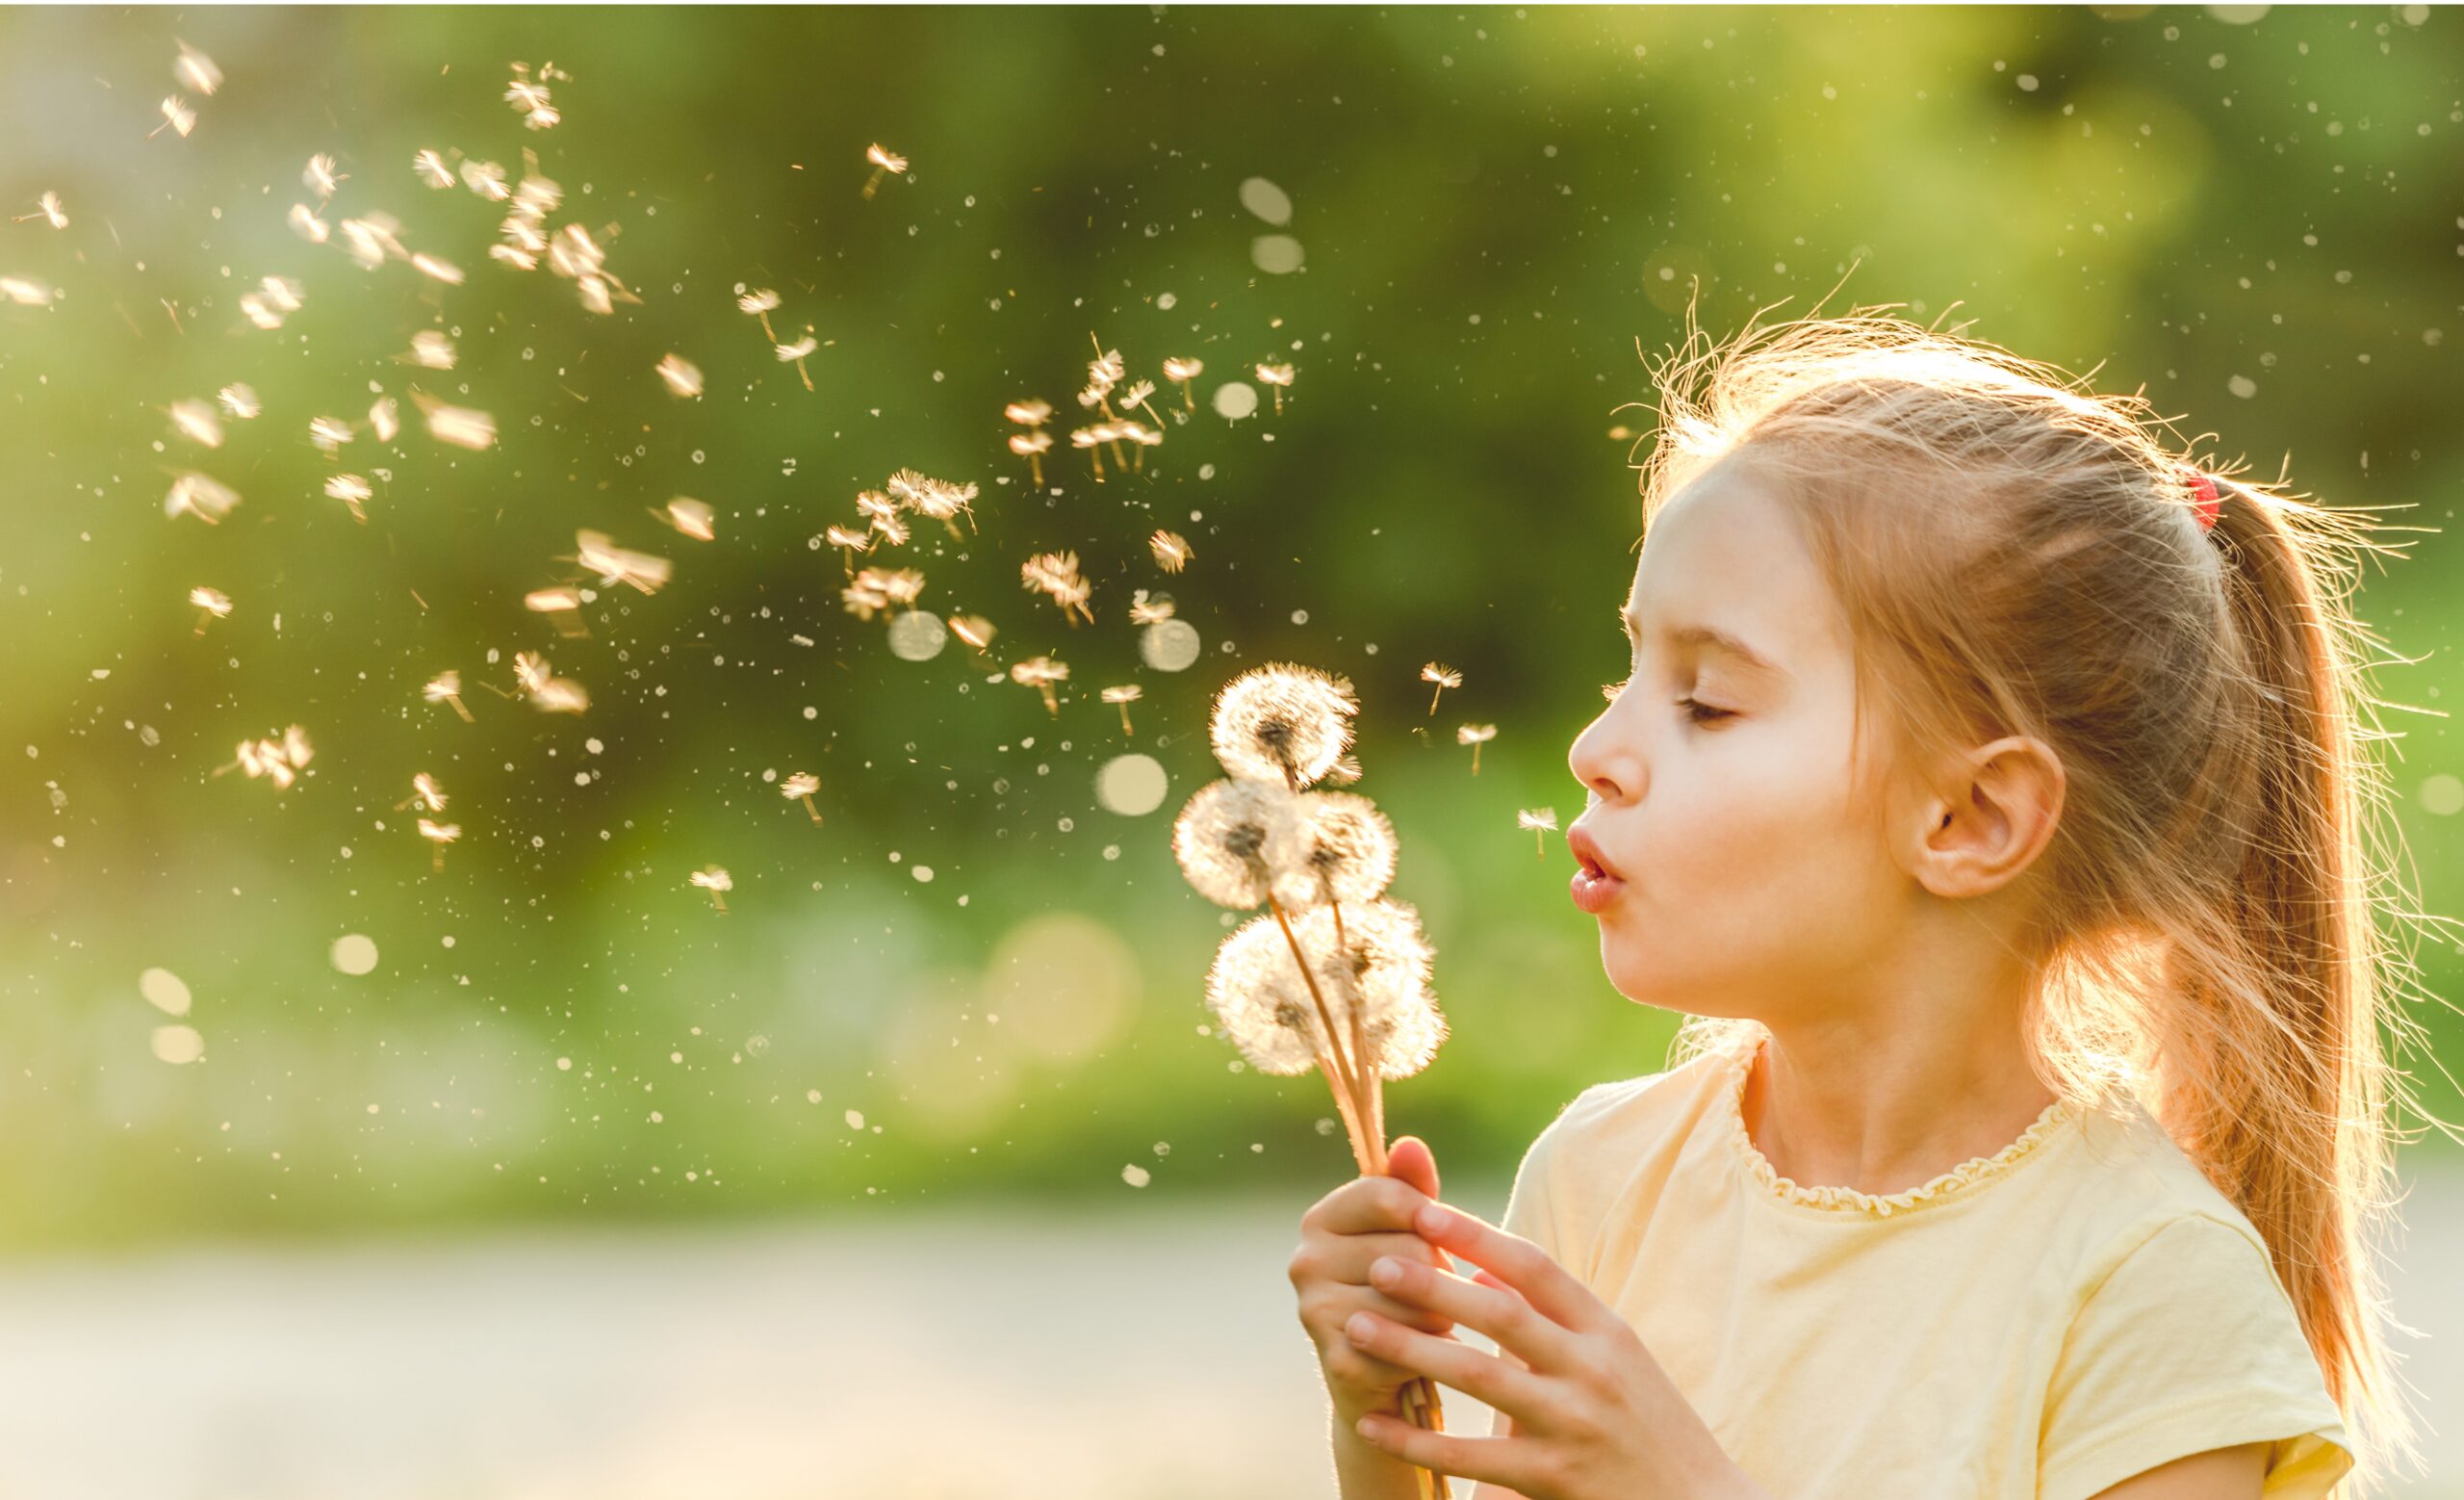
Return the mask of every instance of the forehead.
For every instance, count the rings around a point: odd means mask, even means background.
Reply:
[[[1739,464],[1717,465],[1690,482],[1651,519],[1625,613],[1629,633],[1640,629],[1665,640],[1745,661],[1758,654],[1779,676],[1802,676],[1835,653],[1841,637],[1836,603],[1787,509]]]

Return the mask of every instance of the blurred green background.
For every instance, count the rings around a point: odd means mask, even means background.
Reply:
[[[1225,922],[1172,868],[1168,818],[1208,777],[1205,703],[1232,671],[1288,658],[1355,680],[1364,781],[1403,839],[1396,894],[1423,907],[1452,1037],[1424,1074],[1388,1089],[1389,1128],[1429,1138],[1449,1174],[1496,1177],[1585,1084],[1658,1069],[1674,1019],[1621,1000],[1517,809],[1581,806],[1564,753],[1624,659],[1613,614],[1630,576],[1646,354],[1680,337],[1688,296],[1714,335],[1768,305],[1896,301],[2149,399],[2208,453],[2411,527],[2451,527],[2464,452],[2453,418],[2464,177],[2457,20],[2423,8],[1234,11],[1064,10],[0,12],[0,194],[14,217],[55,189],[71,221],[0,222],[0,272],[57,288],[51,304],[0,309],[0,1243],[17,1247],[560,1217],[711,1216],[1010,1195],[1174,1198],[1280,1183],[1306,1200],[1353,1171],[1322,1081],[1257,1077],[1205,1025],[1201,982]],[[2464,554],[2426,531],[2408,560],[2370,574],[2360,608],[2411,664],[2381,674],[2403,835],[2427,912],[2464,908],[2453,692]],[[899,466],[981,484],[975,535],[932,530],[870,561],[924,570],[924,608],[990,616],[994,647],[908,662],[839,604],[840,557],[815,540]],[[1002,406],[1041,397],[1065,430],[1097,342],[1151,380],[1168,355],[1208,364],[1141,472],[1096,484],[1064,435],[1033,494]],[[422,147],[552,177],[639,302],[592,315],[568,280],[490,261],[500,206],[414,177]],[[383,212],[466,280],[360,266],[285,224],[313,152],[346,173],[326,219]],[[674,559],[672,583],[600,594],[573,641],[523,608],[523,593],[567,579],[579,527]],[[1188,671],[1146,668],[1126,608],[1139,587],[1168,591],[1204,647]],[[203,1058],[158,1061],[140,972],[159,966],[186,982]],[[165,409],[241,380],[267,408],[208,452],[173,431]],[[1018,585],[1021,559],[1075,549],[1096,619],[1074,628]],[[593,693],[586,714],[551,716],[498,694],[530,648]],[[1097,805],[1098,767],[1128,748],[1161,761],[1171,790],[1144,816]],[[180,39],[225,71],[187,137],[155,128]],[[215,767],[296,722],[317,755],[289,790]],[[813,328],[810,392],[733,303],[743,287],[778,288],[780,336]],[[412,389],[494,414],[501,441],[474,453],[429,438]],[[1227,421],[1212,394],[1263,359],[1296,367],[1283,409]],[[440,779],[463,836],[437,869],[403,803],[418,770]],[[2406,1060],[2426,1102],[2451,1119],[2464,1028],[2426,1007],[2441,1051]],[[172,474],[195,467],[244,497],[218,527],[163,513]],[[554,127],[531,131],[502,95],[511,60],[556,65]],[[277,331],[251,327],[237,299],[268,274],[297,277],[305,302]],[[1057,717],[998,666],[1047,651],[1070,664]],[[647,513],[680,494],[717,508],[716,541],[681,538]],[[671,349],[701,366],[707,393],[681,401],[652,372]],[[1194,543],[1186,573],[1161,574],[1143,541],[1159,526]],[[342,470],[372,479],[366,525],[320,490]],[[1417,668],[1434,657],[1465,673],[1432,718]],[[338,459],[306,440],[317,414],[363,424]],[[401,401],[406,429],[389,445],[363,429],[378,393]],[[457,342],[449,373],[406,362],[421,329]],[[373,971],[341,973],[328,953],[346,934],[374,942]],[[419,698],[450,666],[476,723]],[[2453,993],[2457,953],[2426,944],[2421,982]],[[237,603],[199,634],[188,590],[204,583]],[[712,862],[733,873],[725,915],[686,876]],[[911,163],[862,197],[873,141]],[[1244,202],[1253,176],[1289,196],[1286,224]],[[1476,779],[1453,727],[1496,722]],[[817,773],[819,829],[777,781]],[[1141,683],[1129,737],[1098,686]]]

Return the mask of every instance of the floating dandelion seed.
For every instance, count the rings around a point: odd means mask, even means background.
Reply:
[[[1113,425],[1116,436],[1129,438],[1138,448],[1132,459],[1137,472],[1142,472],[1143,448],[1160,445],[1166,437],[1160,429],[1152,428],[1133,419],[1124,418]]]
[[[1159,565],[1167,572],[1176,573],[1181,571],[1194,554],[1187,538],[1168,530],[1157,530],[1149,539],[1149,544]]]
[[[199,586],[192,589],[189,594],[190,603],[201,611],[194,634],[201,636],[211,620],[229,616],[233,607],[231,599],[220,590],[207,586]]]
[[[1132,603],[1128,612],[1132,625],[1151,625],[1172,618],[1175,612],[1175,604],[1167,596],[1160,596],[1150,601],[1148,591],[1142,588],[1134,591]]]
[[[852,578],[854,573],[852,557],[856,551],[869,551],[874,539],[873,531],[833,524],[826,528],[825,544],[841,550],[843,561],[847,575]]]
[[[1102,391],[1108,392],[1125,376],[1125,366],[1118,349],[1105,350],[1091,331],[1091,339],[1097,350],[1097,358],[1089,365],[1091,381]]]
[[[394,805],[397,811],[419,805],[431,812],[442,811],[446,805],[448,798],[432,775],[423,771],[413,775],[413,795]]]
[[[211,403],[196,400],[175,401],[167,411],[175,428],[184,436],[209,449],[220,447],[223,437],[222,427]]]
[[[1279,781],[1297,792],[1323,776],[1350,742],[1350,718],[1358,707],[1349,680],[1291,663],[1270,663],[1240,674],[1219,691],[1213,711],[1209,735],[1218,759],[1232,775]]]
[[[758,319],[767,340],[775,345],[778,341],[767,315],[781,305],[781,295],[774,290],[762,289],[745,293],[736,299],[740,310]]]
[[[1192,383],[1204,370],[1203,359],[1168,357],[1163,361],[1163,372],[1168,380],[1179,385],[1183,389],[1187,407],[1191,412],[1195,410]]]
[[[199,472],[185,471],[175,476],[165,502],[166,514],[174,517],[186,510],[208,524],[216,524],[239,503],[241,497],[235,490]]]
[[[715,540],[713,508],[706,503],[687,497],[675,497],[663,509],[654,510],[653,514],[683,534],[705,541]]]
[[[689,882],[709,892],[716,909],[722,913],[729,911],[721,893],[732,888],[732,875],[723,867],[712,864],[689,875]]]
[[[598,576],[603,585],[629,584],[649,595],[668,581],[671,569],[669,559],[618,547],[606,533],[583,529],[578,531],[578,562],[586,570]]]
[[[184,86],[204,96],[211,96],[218,88],[222,80],[222,72],[211,58],[181,41],[178,56],[173,65],[174,77]]]
[[[15,217],[13,220],[20,222],[37,218],[43,218],[56,229],[66,227],[68,220],[63,209],[61,197],[57,192],[46,191],[38,197],[36,212]]]
[[[1093,462],[1094,482],[1104,482],[1101,456],[1096,448],[1111,437],[1111,428],[1105,425],[1099,425],[1071,428],[1069,435],[1072,446],[1089,452]]]
[[[953,615],[946,623],[950,631],[980,655],[984,655],[998,630],[988,620],[980,615]]]
[[[294,231],[311,243],[320,245],[327,243],[331,232],[330,226],[305,204],[294,204],[288,215],[288,222]]]
[[[434,279],[449,285],[460,285],[465,278],[462,271],[449,262],[425,252],[417,252],[409,257],[410,264],[416,269]]]
[[[1114,704],[1119,707],[1124,735],[1134,734],[1126,705],[1137,700],[1142,696],[1142,690],[1139,685],[1132,684],[1104,687],[1099,695],[1103,702]]]
[[[790,800],[801,800],[808,813],[814,825],[819,827],[824,820],[811,799],[819,788],[819,779],[815,774],[799,772],[787,776],[781,786],[782,795]]]
[[[1527,809],[1517,812],[1518,827],[1535,832],[1535,854],[1545,859],[1545,834],[1557,829],[1556,815],[1553,806],[1536,809]]]
[[[1159,426],[1165,421],[1148,402],[1156,388],[1152,381],[1141,380],[1130,385],[1124,394],[1123,405],[1125,409],[1135,410],[1142,407]]]
[[[218,394],[218,398],[224,411],[234,419],[243,420],[253,419],[262,413],[262,403],[252,388],[243,383],[235,383],[221,388]]]
[[[1271,388],[1274,394],[1275,411],[1280,415],[1281,407],[1281,391],[1292,384],[1295,376],[1295,371],[1293,365],[1260,362],[1254,367],[1258,379]]]
[[[0,277],[0,297],[18,305],[47,305],[53,298],[53,290],[46,284],[31,278],[13,277]]]
[[[328,456],[336,456],[341,446],[353,440],[355,435],[353,425],[343,419],[321,415],[310,422],[308,430],[311,443]]]
[[[459,697],[460,678],[458,669],[447,669],[425,684],[423,689],[424,696],[428,703],[449,703],[465,722],[475,722],[474,717]]]
[[[1422,680],[1437,685],[1433,693],[1429,714],[1433,716],[1439,696],[1447,688],[1459,686],[1462,680],[1460,672],[1431,660],[1421,669]]]
[[[438,370],[451,370],[455,364],[456,350],[454,342],[444,333],[433,330],[423,330],[412,334],[409,355],[397,357],[424,368]]]
[[[1457,738],[1459,745],[1469,745],[1474,749],[1472,774],[1477,775],[1480,745],[1494,738],[1496,732],[1495,724],[1464,724],[1458,728]]]
[[[338,173],[336,160],[329,154],[320,153],[311,157],[302,171],[302,184],[324,199],[331,199],[337,191],[339,182],[347,178],[347,173]]]
[[[354,517],[364,525],[368,519],[362,504],[372,497],[372,488],[363,477],[353,474],[342,474],[328,478],[322,488],[326,496],[343,502]]]
[[[440,153],[432,149],[422,149],[415,154],[412,165],[416,175],[430,189],[449,189],[454,183],[454,174]]]
[[[371,406],[369,416],[371,427],[379,443],[389,445],[399,432],[398,406],[392,397],[379,397]]]
[[[541,653],[526,652],[517,654],[515,664],[517,679],[535,706],[543,711],[583,712],[588,705],[588,695],[578,683],[553,675],[548,660]]]
[[[335,227],[352,259],[365,270],[373,271],[382,267],[388,259],[408,259],[410,254],[397,234],[400,224],[388,215],[372,213],[360,218],[341,220]]]
[[[805,361],[819,347],[810,324],[808,324],[805,337],[796,342],[778,344],[776,351],[780,362],[795,362],[807,391],[814,389]]]
[[[1004,416],[1013,423],[1031,427],[1040,427],[1049,418],[1053,409],[1048,403],[1040,400],[1031,399],[1026,401],[1012,402],[1005,406]]]
[[[431,436],[441,442],[470,450],[483,450],[495,444],[496,428],[492,416],[484,411],[447,404],[414,391],[413,398],[421,406]]]
[[[877,142],[867,146],[866,158],[876,168],[864,185],[861,194],[867,200],[872,198],[885,173],[906,173],[909,164],[906,158],[890,152]]]
[[[1040,468],[1040,455],[1051,448],[1052,439],[1049,433],[1039,429],[1011,435],[1007,442],[1014,454],[1026,457],[1030,461],[1032,484],[1039,489],[1044,487]]]
[[[976,530],[970,504],[980,491],[974,481],[953,482],[934,478],[908,468],[893,473],[885,487],[916,513],[941,522],[953,537],[962,539],[953,518],[962,512],[967,515],[970,531]]]
[[[505,171],[499,164],[492,162],[466,160],[459,167],[459,177],[474,194],[492,201],[504,201],[512,195],[506,182]]]
[[[557,585],[527,592],[524,602],[526,609],[546,615],[561,636],[568,638],[585,636],[588,633],[578,614],[583,601],[578,588],[569,585]]]
[[[1057,699],[1051,685],[1068,678],[1069,670],[1066,664],[1045,656],[1039,656],[1013,664],[1009,671],[1012,681],[1038,688],[1051,714],[1058,716]]]
[[[1028,590],[1048,594],[1061,608],[1066,621],[1074,626],[1073,609],[1083,614],[1090,624],[1094,619],[1086,602],[1091,595],[1091,585],[1080,576],[1076,553],[1065,551],[1034,555],[1021,565],[1022,582]]]
[[[191,133],[196,118],[194,112],[177,95],[165,97],[160,107],[165,122],[146,134],[150,139],[166,128],[170,128],[183,139]]]
[[[261,295],[266,303],[285,314],[297,311],[304,303],[304,288],[296,278],[269,274],[260,280]]]
[[[458,838],[461,831],[458,824],[440,824],[425,817],[420,817],[417,824],[419,833],[431,841],[433,848],[432,870],[441,872],[445,846]]]
[[[287,789],[296,778],[297,771],[305,766],[313,757],[313,751],[303,731],[295,723],[284,730],[280,738],[244,740],[239,743],[236,761],[215,769],[211,774],[218,776],[235,768],[243,769],[250,779],[267,778],[279,789]]]
[[[656,370],[673,394],[679,397],[699,397],[704,391],[704,377],[698,367],[671,351],[659,361]]]
[[[531,129],[550,128],[560,120],[560,114],[552,104],[544,80],[551,75],[552,65],[543,65],[540,82],[532,82],[526,76],[527,70],[525,65],[516,62],[513,65],[515,75],[503,97],[525,116],[525,124]]]

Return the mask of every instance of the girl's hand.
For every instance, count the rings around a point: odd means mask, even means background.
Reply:
[[[1514,1418],[1514,1436],[1471,1438],[1416,1429],[1397,1416],[1372,1413],[1358,1427],[1373,1446],[1424,1468],[1508,1487],[1530,1500],[1651,1500],[1757,1494],[1759,1489],[1734,1465],[1624,1318],[1532,1243],[1434,1202],[1417,1211],[1414,1230],[1429,1244],[1480,1267],[1471,1280],[1416,1259],[1382,1255],[1371,1268],[1371,1282],[1393,1299],[1441,1315],[1494,1338],[1504,1358],[1364,1312],[1346,1327],[1364,1353],[1462,1390]]]
[[[1422,1374],[1382,1361],[1345,1337],[1344,1324],[1354,1312],[1368,1310],[1432,1334],[1448,1334],[1453,1326],[1446,1318],[1392,1298],[1370,1284],[1369,1266],[1379,1257],[1414,1257],[1424,1272],[1434,1275],[1445,1259],[1412,1228],[1415,1212],[1435,1199],[1440,1181],[1428,1146],[1415,1137],[1403,1136],[1390,1149],[1388,1177],[1361,1177],[1328,1193],[1302,1217],[1302,1238],[1288,1267],[1300,1320],[1319,1352],[1323,1377],[1336,1411],[1348,1421],[1364,1412],[1399,1410],[1400,1389]]]

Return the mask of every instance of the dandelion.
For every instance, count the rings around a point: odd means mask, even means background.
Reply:
[[[449,336],[435,330],[423,330],[412,334],[410,350],[407,355],[396,357],[424,368],[438,370],[451,370],[456,362],[456,346]]]
[[[705,541],[715,540],[713,508],[706,503],[687,497],[675,497],[661,509],[654,510],[652,514],[683,534]]]
[[[1100,693],[1101,701],[1118,706],[1125,737],[1134,733],[1130,720],[1127,705],[1142,697],[1142,689],[1139,685],[1131,684],[1104,687]]]
[[[1175,573],[1180,572],[1194,554],[1187,538],[1168,530],[1158,530],[1149,537],[1149,546],[1159,565],[1167,572]]]
[[[313,445],[329,457],[338,455],[340,446],[353,440],[355,435],[353,426],[344,419],[327,416],[313,418],[309,426],[309,438]]]
[[[241,497],[236,491],[206,475],[193,471],[184,471],[175,476],[165,502],[166,515],[176,516],[186,510],[208,524],[216,524],[239,503]]]
[[[335,159],[329,154],[320,153],[311,157],[303,169],[301,179],[304,185],[323,199],[331,199],[335,194],[340,181],[346,180],[348,174],[337,172]]]
[[[1192,382],[1205,369],[1202,359],[1192,358],[1167,357],[1163,362],[1162,369],[1167,379],[1180,386],[1184,390],[1185,402],[1189,410],[1195,411]]]
[[[675,352],[670,352],[659,361],[655,370],[675,396],[687,398],[700,396],[704,389],[704,378],[700,369]]]
[[[178,95],[165,97],[159,109],[164,116],[164,123],[147,133],[146,139],[150,139],[164,128],[170,128],[183,139],[190,134],[195,122],[195,115]]]
[[[1035,554],[1020,566],[1023,584],[1028,590],[1047,594],[1061,608],[1065,620],[1074,626],[1073,609],[1083,614],[1090,624],[1094,618],[1087,603],[1092,586],[1081,577],[1075,552]]]
[[[43,218],[56,229],[66,227],[68,220],[64,211],[61,198],[57,192],[46,191],[38,196],[35,213],[15,217],[13,220],[21,222],[34,218]]]
[[[1132,625],[1151,625],[1174,617],[1175,606],[1169,596],[1158,596],[1150,601],[1147,589],[1135,589],[1128,612]]]
[[[870,530],[832,524],[826,528],[824,539],[827,545],[840,549],[847,576],[854,576],[852,557],[856,551],[869,551],[875,538]]]
[[[783,796],[790,800],[801,800],[808,813],[814,825],[819,827],[824,820],[812,801],[812,794],[818,790],[820,783],[816,775],[799,772],[785,777],[781,789]]]
[[[0,297],[19,305],[47,305],[53,298],[53,290],[46,284],[31,278],[13,277],[0,277]]]
[[[1433,660],[1424,664],[1420,673],[1422,680],[1437,685],[1433,693],[1429,715],[1433,715],[1439,697],[1446,688],[1460,686],[1461,673]]]
[[[421,149],[413,158],[413,168],[419,179],[431,189],[449,189],[454,183],[454,173],[446,163],[440,153],[432,149]]]
[[[1369,798],[1347,792],[1301,792],[1296,805],[1297,854],[1286,868],[1277,871],[1273,890],[1276,899],[1287,908],[1354,905],[1381,896],[1394,876],[1399,848],[1393,827]],[[1343,921],[1339,911],[1334,918],[1339,932]]]
[[[1480,745],[1494,738],[1496,732],[1495,724],[1465,724],[1458,727],[1457,739],[1458,745],[1468,745],[1474,749],[1472,774],[1477,774]]]
[[[1218,693],[1211,720],[1211,741],[1219,762],[1234,776],[1270,779],[1297,792],[1322,777],[1348,745],[1357,703],[1349,680],[1291,663],[1271,663],[1248,670],[1232,680]]]
[[[244,383],[235,383],[221,388],[217,396],[224,411],[235,420],[251,420],[262,413],[262,402],[251,387]]]
[[[379,443],[390,444],[399,431],[398,405],[393,398],[380,396],[371,406],[369,416],[371,427]]]
[[[1281,411],[1281,391],[1292,384],[1295,376],[1294,367],[1286,362],[1282,364],[1260,362],[1254,367],[1258,379],[1271,388],[1274,394],[1275,410],[1278,415]]]
[[[598,576],[603,585],[629,584],[649,595],[668,581],[671,569],[669,559],[618,547],[606,533],[583,529],[577,533],[578,554],[576,560],[586,570]]]
[[[414,391],[413,398],[421,406],[431,436],[441,442],[475,451],[486,449],[494,444],[497,433],[492,416],[484,411],[450,405]]]
[[[886,173],[904,173],[908,168],[908,160],[887,150],[877,142],[867,146],[866,158],[876,168],[864,185],[861,194],[867,200],[872,198],[880,182]]]
[[[1338,785],[1348,785],[1358,782],[1363,772],[1355,755],[1348,753],[1338,757],[1324,778],[1327,782]]]
[[[1036,687],[1041,695],[1050,712],[1057,717],[1057,699],[1051,685],[1067,679],[1069,670],[1066,664],[1044,656],[1039,656],[1012,664],[1009,674],[1014,682]]]
[[[1026,457],[1031,464],[1031,479],[1034,486],[1040,489],[1044,486],[1040,469],[1040,455],[1051,448],[1052,442],[1050,434],[1040,429],[1010,435],[1007,443],[1014,454]]]
[[[775,345],[778,341],[767,315],[781,305],[781,295],[774,290],[762,289],[745,293],[736,299],[740,310],[758,319],[767,340]]]
[[[1518,828],[1535,831],[1535,855],[1545,858],[1545,834],[1557,829],[1556,815],[1553,806],[1544,808],[1520,810],[1517,815]]]
[[[201,610],[194,634],[202,635],[211,620],[229,616],[233,607],[231,599],[220,590],[207,586],[197,586],[189,592],[189,602]]]
[[[1209,783],[1191,798],[1173,824],[1173,855],[1189,884],[1208,900],[1235,909],[1253,909],[1271,900],[1278,875],[1288,875],[1299,859],[1299,812],[1296,796],[1282,784],[1237,775]]]
[[[465,722],[475,722],[474,717],[459,696],[460,677],[457,669],[447,669],[424,685],[423,695],[428,703],[448,703]]]
[[[792,343],[783,343],[777,346],[776,351],[780,362],[795,362],[805,386],[809,392],[813,387],[805,361],[819,347],[811,326],[808,323],[805,337]]]
[[[327,243],[331,232],[330,226],[305,204],[294,204],[288,214],[289,226],[298,235],[311,243],[320,245]]]
[[[173,65],[174,77],[184,86],[202,95],[211,96],[219,87],[223,74],[212,59],[184,42],[179,42],[179,55]]]
[[[430,841],[433,848],[432,871],[441,872],[445,845],[456,840],[461,832],[458,824],[441,824],[422,816],[416,823],[421,836]]]
[[[504,201],[512,195],[506,184],[504,168],[493,162],[465,160],[459,167],[459,175],[466,186],[476,194],[491,201]]]
[[[728,909],[722,893],[733,887],[732,877],[724,867],[714,865],[709,865],[688,876],[689,883],[708,891],[717,910],[724,914]]]
[[[950,617],[946,623],[951,632],[981,656],[985,654],[997,630],[988,620],[981,616],[962,614]]]
[[[223,436],[222,428],[212,405],[202,401],[185,400],[173,403],[167,411],[172,425],[182,435],[209,449],[220,447]]]
[[[344,474],[332,477],[325,481],[323,492],[327,497],[342,501],[357,520],[364,525],[368,519],[362,504],[372,497],[372,488],[363,477],[355,474]]]

